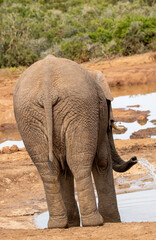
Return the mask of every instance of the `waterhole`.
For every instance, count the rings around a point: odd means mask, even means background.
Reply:
[[[142,94],[123,96],[117,97],[112,101],[112,105],[113,109],[118,108],[122,108],[126,110],[133,109],[131,110],[140,111],[145,111],[149,110],[150,112],[148,115],[147,120],[144,125],[139,124],[137,121],[131,123],[121,122],[118,124],[124,125],[127,129],[127,131],[125,133],[121,134],[115,134],[113,135],[114,139],[129,139],[132,134],[133,133],[138,131],[138,130],[150,128],[154,128],[155,126],[153,122],[150,121],[155,120],[156,116],[156,108],[154,103],[156,102],[156,93],[151,93],[149,94]],[[156,135],[152,135],[152,138],[156,138]]]

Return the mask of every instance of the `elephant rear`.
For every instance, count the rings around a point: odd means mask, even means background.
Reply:
[[[91,140],[93,138],[92,142],[96,143],[95,139],[94,139],[98,132],[99,116],[99,103],[96,84],[88,72],[81,66],[69,60],[56,58],[52,56],[48,56],[48,57],[35,63],[26,70],[19,79],[15,87],[14,94],[14,110],[17,123],[26,147],[30,155],[34,154],[33,149],[37,149],[38,144],[36,138],[40,142],[41,137],[42,138],[46,139],[47,148],[49,149],[49,157],[53,162],[53,155],[52,157],[53,147],[59,161],[64,161],[66,153],[65,139],[67,138],[68,132],[74,131],[78,128],[84,129],[87,131],[86,136]],[[32,143],[29,142],[34,142],[35,147],[32,147]],[[34,137],[36,139],[29,141]],[[90,134],[94,135],[89,137]]]

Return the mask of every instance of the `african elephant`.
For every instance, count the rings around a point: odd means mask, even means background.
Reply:
[[[112,136],[111,129],[108,123],[109,114],[107,101],[105,97],[104,92],[93,76],[86,70],[78,64],[67,59],[59,58],[49,55],[46,58],[35,63],[26,70],[21,76],[17,82],[14,91],[14,111],[19,130],[25,145],[26,149],[39,172],[44,186],[50,218],[49,217],[48,228],[61,228],[80,225],[80,220],[79,213],[74,193],[74,178],[76,183],[82,223],[83,226],[92,226],[101,225],[105,222],[119,222],[120,218],[117,206],[116,197],[113,178],[112,167],[117,171],[125,171],[135,163],[137,159],[125,162],[120,158],[115,149]],[[97,191],[99,203],[97,210],[95,194],[92,182],[91,172],[92,171]]]

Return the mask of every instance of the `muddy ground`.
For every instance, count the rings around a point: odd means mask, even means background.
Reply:
[[[24,148],[19,150],[14,146],[13,148],[4,148],[0,154],[0,239],[5,239],[9,240],[18,239],[93,239],[143,239],[156,239],[156,222],[150,223],[130,223],[106,224],[102,227],[76,228],[57,230],[36,230],[34,222],[34,214],[38,214],[47,210],[44,192],[41,180],[37,171]],[[156,92],[156,57],[156,53],[150,53],[146,54],[116,59],[109,61],[104,61],[99,59],[82,65],[88,69],[97,69],[103,71],[107,79],[114,97],[121,95]],[[0,69],[0,143],[7,139],[14,140],[19,140],[21,139],[17,129],[14,117],[12,101],[13,95],[13,88],[19,75],[23,72],[24,68],[16,69]],[[156,140],[150,137],[155,129],[146,129],[146,130],[134,133],[132,139],[126,140],[115,140],[116,147],[121,156],[126,160],[135,155],[139,158],[146,158],[156,169]],[[144,176],[144,181],[151,181],[148,170],[139,163],[126,173],[114,173],[115,183],[117,193],[130,192],[131,180],[137,180]],[[146,121],[148,115],[148,111],[138,111],[119,109],[114,109],[114,116],[116,121],[130,122],[137,121]],[[128,179],[130,183],[121,183],[118,178]],[[142,182],[141,188],[144,189],[144,185]]]

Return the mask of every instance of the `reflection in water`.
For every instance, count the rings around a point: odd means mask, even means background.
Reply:
[[[113,134],[115,140],[116,139],[129,139],[132,133],[137,131],[141,129],[145,129],[153,127],[155,127],[155,125],[150,121],[155,120],[156,115],[156,111],[155,104],[152,103],[155,102],[156,102],[156,93],[150,93],[152,94],[141,95],[123,96],[115,98],[112,102],[112,107],[115,108],[123,108],[126,110],[132,109],[133,110],[145,111],[149,110],[150,112],[149,116],[148,117],[148,122],[146,118],[142,125],[142,122],[140,118],[141,124],[138,121],[130,123],[121,122],[120,124],[125,126],[128,130],[123,134]],[[156,137],[156,136],[152,136],[155,137]]]
[[[156,83],[152,83],[150,84],[145,84],[137,85],[121,86],[111,87],[111,92],[114,98],[115,97],[131,95],[146,94],[156,92]]]

